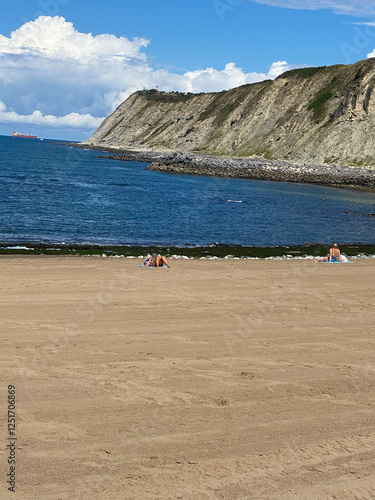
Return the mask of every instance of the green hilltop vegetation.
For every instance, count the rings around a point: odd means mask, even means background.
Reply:
[[[138,92],[138,95],[146,99],[148,102],[153,103],[176,102],[185,102],[190,99],[197,95],[203,95],[201,94],[195,94],[190,92],[186,93],[180,92],[161,92],[156,89],[145,89]]]

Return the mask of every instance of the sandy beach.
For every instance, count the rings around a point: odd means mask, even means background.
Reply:
[[[272,500],[375,499],[375,377],[374,294],[375,260],[358,260],[353,264],[320,264],[305,260],[278,261],[264,260],[171,260],[171,269],[139,269],[140,260],[85,257],[1,257],[1,410],[2,420],[1,497],[34,500],[124,499],[129,500]],[[10,440],[6,422],[9,384],[16,390],[16,495],[6,490]]]

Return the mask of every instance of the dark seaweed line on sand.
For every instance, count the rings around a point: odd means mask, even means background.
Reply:
[[[192,246],[184,247],[162,246],[143,246],[77,245],[63,245],[43,243],[34,244],[22,242],[4,243],[0,242],[0,255],[70,255],[74,256],[97,255],[133,257],[137,257],[151,253],[160,253],[169,257],[173,255],[178,256],[184,256],[192,258],[211,257],[223,258],[228,256],[240,258],[260,258],[289,256],[294,257],[320,256],[328,254],[328,246],[323,244],[312,244],[301,246],[250,247],[235,245],[234,246],[217,244],[208,246]],[[375,245],[366,245],[340,244],[340,250],[348,256],[370,256],[375,255]],[[27,247],[25,248],[13,248],[15,247]]]

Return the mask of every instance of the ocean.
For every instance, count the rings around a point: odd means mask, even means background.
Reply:
[[[199,246],[218,244],[262,247],[269,246],[305,245],[311,243],[328,245],[334,241],[349,244],[375,244],[375,197],[373,193],[300,184],[223,178],[186,176],[148,171],[146,163],[117,161],[98,157],[102,152],[71,147],[55,141],[0,136],[0,245],[22,245],[44,243],[67,245],[118,245]]]

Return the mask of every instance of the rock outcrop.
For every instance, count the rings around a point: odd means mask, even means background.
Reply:
[[[368,59],[349,66],[341,65],[326,67],[297,69],[285,73],[273,81],[269,80],[217,93],[188,94],[159,92],[155,90],[145,90],[134,93],[105,120],[87,143],[94,146],[120,149],[194,152],[241,157],[255,156],[301,163],[306,162],[318,164],[341,164],[355,166],[375,165],[375,116],[374,112],[375,70],[375,59]]]
[[[212,176],[236,178],[317,184],[328,186],[371,191],[375,192],[375,169],[357,167],[356,168],[341,166],[318,165],[310,163],[299,164],[277,160],[268,160],[260,158],[239,158],[210,155],[188,152],[171,152],[139,151],[137,152],[124,152],[119,154],[103,157],[125,161],[133,161],[151,163],[146,169],[167,173]]]

